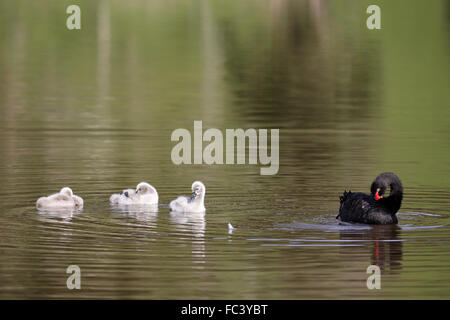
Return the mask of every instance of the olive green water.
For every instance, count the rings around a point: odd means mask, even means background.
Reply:
[[[450,298],[450,172],[449,1],[377,1],[382,9],[382,30],[370,31],[365,27],[366,9],[371,1],[228,1],[77,1],[82,11],[82,30],[67,31],[65,9],[72,1],[5,1],[0,2],[0,298],[240,299]],[[171,132],[179,127],[193,131],[194,120],[202,120],[204,128],[280,128],[280,169],[276,176],[260,176],[260,165],[174,165],[171,160]],[[399,214],[399,226],[377,227],[338,224],[334,218],[339,206],[338,198],[344,189],[367,192],[374,177],[382,171],[394,171],[403,181],[406,196]],[[110,208],[109,195],[142,181],[148,181],[158,189],[160,199],[159,212]],[[202,180],[206,186],[206,216],[169,215],[168,202],[181,194],[189,195],[193,180]],[[86,201],[82,212],[37,212],[35,199],[58,191],[62,186],[69,186]],[[381,290],[367,290],[367,266],[374,264],[381,266]],[[81,268],[81,290],[68,290],[66,268],[73,263]],[[236,228],[230,233],[227,226],[229,222]]]

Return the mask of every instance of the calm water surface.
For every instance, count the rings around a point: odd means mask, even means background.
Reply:
[[[45,10],[24,1],[0,3],[0,298],[255,299],[450,298],[450,116],[448,40],[448,5],[447,1],[384,2],[383,29],[376,33],[364,29],[366,3],[315,1],[172,1],[131,1],[128,5],[118,1],[80,1],[84,19],[82,30],[74,32],[65,29],[65,3],[47,0]],[[193,131],[193,120],[203,120],[203,128],[280,128],[280,170],[276,176],[259,176],[260,165],[174,165],[170,159],[172,131],[180,127]],[[340,224],[335,220],[343,189],[368,192],[371,181],[382,171],[393,171],[403,180],[405,195],[397,226],[376,226]],[[159,190],[159,209],[110,207],[109,195],[147,180]],[[86,201],[82,212],[38,212],[35,207],[35,199],[58,191],[62,186],[69,186]],[[189,195],[191,182],[199,179],[206,184],[206,215],[169,214],[168,203],[179,195]],[[66,289],[66,268],[73,263],[82,268],[82,291]],[[366,268],[374,263],[382,269],[382,290],[368,290]],[[423,22],[419,27],[415,22],[418,13]],[[228,222],[236,228],[229,232]]]

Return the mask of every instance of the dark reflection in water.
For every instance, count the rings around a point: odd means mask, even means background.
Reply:
[[[402,267],[402,256],[403,240],[400,236],[401,228],[396,225],[376,225],[367,230],[362,230],[357,232],[349,230],[340,230],[340,239],[345,241],[347,240],[364,241],[366,247],[352,248],[350,252],[346,252],[346,247],[342,248],[343,259],[349,258],[356,252],[353,250],[362,250],[370,252],[370,264],[379,266],[383,272],[394,273],[398,273]]]

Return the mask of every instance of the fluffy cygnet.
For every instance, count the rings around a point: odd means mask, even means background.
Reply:
[[[169,206],[171,211],[180,212],[187,212],[194,213],[205,212],[204,201],[206,189],[203,183],[199,181],[195,181],[192,185],[192,197],[179,197],[175,200],[171,201]]]
[[[72,189],[65,187],[60,190],[60,192],[46,197],[42,197],[38,199],[35,206],[39,209],[82,209],[84,202],[82,198],[73,194]]]
[[[112,194],[110,198],[110,203],[113,204],[131,204],[133,203],[133,199],[131,198],[134,198],[136,192],[135,189],[124,189],[124,190],[117,194]]]
[[[123,190],[120,194],[115,194],[111,195],[110,199],[110,203],[113,204],[127,205],[136,204],[158,204],[158,194],[155,188],[146,182],[142,182],[137,185],[136,189],[127,189]]]

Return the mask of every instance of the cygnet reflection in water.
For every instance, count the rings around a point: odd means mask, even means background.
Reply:
[[[195,260],[193,262],[201,264],[205,263],[205,231],[206,227],[205,214],[203,213],[191,213],[187,214],[180,212],[170,212],[170,219],[174,224],[178,232],[185,234],[185,235],[191,233],[193,237],[192,238],[192,256]]]
[[[60,208],[58,209],[46,209],[42,209],[38,210],[38,219],[44,221],[59,222],[66,223],[70,222],[75,215],[79,214],[82,210],[64,208]]]
[[[158,216],[158,205],[154,204],[154,205],[130,204],[117,204],[111,206],[112,212],[120,214],[122,216],[130,217],[135,219],[138,221],[148,223],[152,223],[152,224],[156,223]]]

